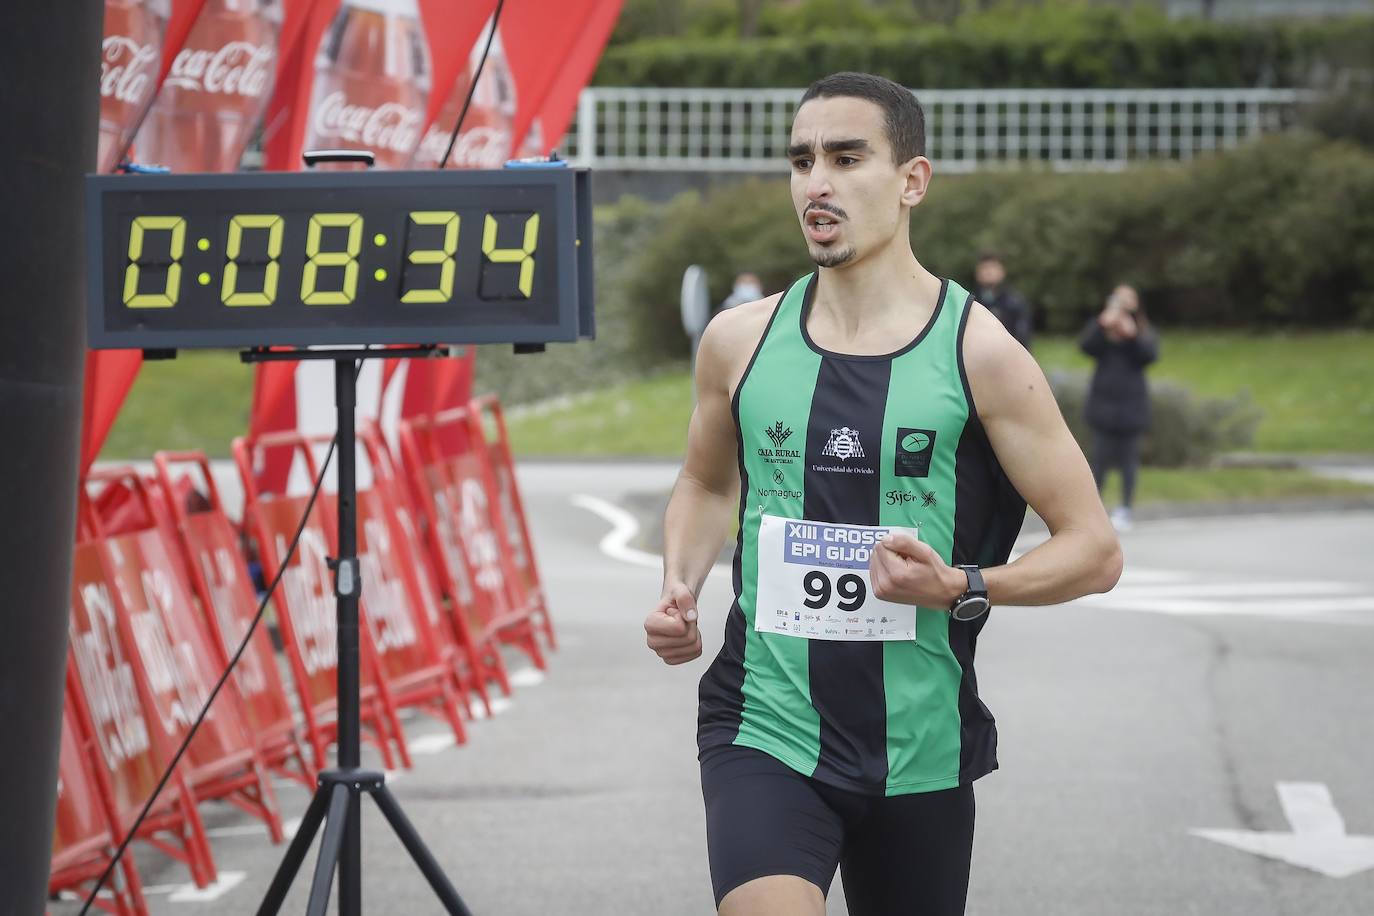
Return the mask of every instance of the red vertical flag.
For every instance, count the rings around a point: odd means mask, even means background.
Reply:
[[[205,0],[106,0],[102,61],[98,171],[111,172],[120,163],[152,106],[159,84],[170,68]],[[141,352],[134,350],[87,352],[84,380],[80,470],[83,476],[97,456],[141,366]]]

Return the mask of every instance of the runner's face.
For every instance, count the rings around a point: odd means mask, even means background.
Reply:
[[[871,101],[850,97],[814,98],[800,107],[794,120],[788,153],[791,164],[791,193],[811,257],[820,267],[840,267],[860,261],[865,255],[890,243],[895,235],[905,234],[904,204],[909,207],[909,168],[894,166],[882,109]]]

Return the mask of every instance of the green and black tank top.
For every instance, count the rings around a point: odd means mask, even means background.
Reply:
[[[735,600],[727,618],[724,645],[700,681],[699,751],[730,744],[755,748],[822,782],[865,794],[894,795],[941,790],[973,781],[996,768],[996,732],[992,715],[978,697],[973,661],[976,638],[988,615],[971,622],[954,621],[943,607],[916,609],[916,638],[849,642],[760,632],[755,626],[759,531],[764,516],[854,525],[911,527],[950,564],[1004,564],[1024,518],[1025,505],[1002,471],[976,413],[962,362],[962,343],[972,297],[952,281],[944,281],[936,310],[919,337],[887,356],[855,356],[825,351],[805,330],[817,279],[813,274],[794,283],[778,304],[733,398],[741,488],[739,537],[732,568]]]

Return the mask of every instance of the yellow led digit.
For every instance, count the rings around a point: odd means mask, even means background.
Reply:
[[[231,219],[228,235],[226,255],[227,261],[222,284],[222,300],[226,306],[267,306],[274,303],[277,292],[279,269],[278,258],[281,253],[284,221],[278,214],[239,214]],[[237,283],[243,234],[248,229],[268,229],[267,252],[268,260],[263,281],[263,289],[258,292],[242,292],[237,290]]]
[[[415,211],[410,213],[410,221],[419,226],[429,226],[440,225],[444,227],[443,249],[415,249],[408,253],[408,263],[426,265],[441,264],[438,288],[420,288],[407,291],[401,297],[402,303],[433,303],[448,302],[452,299],[455,267],[454,255],[458,244],[460,218],[455,211]]]
[[[534,255],[537,245],[539,222],[539,213],[531,214],[525,222],[522,248],[496,248],[497,222],[493,214],[488,213],[485,218],[483,241],[483,253],[491,263],[518,263],[520,267],[518,289],[527,298],[531,295],[533,275],[535,264]]]
[[[359,269],[357,259],[360,250],[363,231],[363,219],[359,213],[319,213],[312,215],[308,228],[306,254],[308,258],[302,278],[301,297],[303,303],[309,305],[339,305],[352,303],[356,295]],[[318,269],[344,266],[344,280],[342,290],[317,290]],[[325,228],[346,228],[348,232],[345,251],[320,251],[323,232]]]
[[[123,298],[125,305],[130,308],[166,308],[174,306],[179,298],[181,270],[180,260],[184,251],[186,222],[183,218],[171,216],[142,216],[134,218],[131,229],[128,250],[128,264],[126,268]],[[172,262],[168,268],[164,291],[160,293],[137,293],[140,271],[139,262],[143,257],[144,238],[146,231],[171,230],[169,256]]]

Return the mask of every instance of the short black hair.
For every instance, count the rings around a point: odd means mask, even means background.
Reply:
[[[899,165],[925,153],[926,146],[924,113],[914,93],[893,81],[881,76],[857,72],[839,72],[822,78],[812,83],[805,92],[799,105],[816,98],[855,97],[875,103],[883,110],[885,128],[895,164]]]
[[[978,255],[974,264],[981,264],[989,262],[995,262],[1002,264],[1003,260],[999,253],[994,250],[983,250]]]

